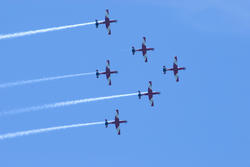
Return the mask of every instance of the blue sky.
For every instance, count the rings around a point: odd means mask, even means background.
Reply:
[[[0,134],[39,128],[89,122],[101,121],[106,118],[113,119],[115,114],[115,109],[120,109],[120,118],[128,120],[128,124],[121,127],[122,136],[117,136],[114,127],[94,126],[40,134],[0,141],[0,166],[102,166],[147,166],[196,167],[225,166],[232,167],[237,166],[246,167],[250,166],[249,103],[249,89],[250,81],[248,77],[250,26],[249,21],[250,17],[249,2],[242,0],[236,2],[227,0],[203,2],[193,0],[189,1],[159,1],[141,0],[121,2],[113,1],[104,2],[76,0],[72,1],[60,0],[35,2],[31,0],[21,1],[0,1],[1,8],[0,15],[1,24],[0,34],[40,29],[58,26],[88,22],[104,18],[106,8],[110,9],[111,18],[118,19],[119,23],[111,25],[112,35],[108,36],[105,27],[96,29],[94,25],[62,31],[54,32],[19,38],[0,41],[0,69],[1,83],[44,77],[95,71],[97,69],[104,69],[108,58],[111,62],[111,68],[120,72],[112,77],[113,86],[108,87],[107,82],[103,77],[96,79],[94,75],[85,77],[53,81],[30,85],[1,89],[1,102],[0,111],[81,98],[106,96],[125,93],[132,93],[138,90],[146,90],[150,79],[153,83],[153,89],[161,91],[161,95],[155,98],[155,108],[150,107],[148,99],[144,98],[140,102],[136,96],[132,97],[83,104],[22,114],[0,117]],[[174,56],[178,56],[179,64],[187,67],[186,71],[180,71],[180,82],[176,83],[172,74],[162,75],[162,65],[172,66]],[[146,36],[148,46],[157,48],[154,52],[149,53],[149,63],[145,64],[140,54],[131,55],[131,46],[141,47],[142,36]]]

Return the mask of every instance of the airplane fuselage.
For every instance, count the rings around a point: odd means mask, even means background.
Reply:
[[[148,88],[148,96],[150,101],[153,97],[153,95],[160,94],[160,92],[153,92],[151,88]]]
[[[148,94],[149,100],[151,100],[153,96],[153,94],[151,93],[153,93],[152,89],[148,88]]]
[[[120,117],[115,117],[115,119],[114,123],[116,128],[119,128],[121,122],[122,123],[127,123],[127,121],[125,120],[120,121],[119,118]]]
[[[147,52],[147,49],[145,44],[143,42],[142,46],[142,50],[143,56],[145,56]]]
[[[173,70],[175,75],[177,74],[179,70],[185,70],[185,67],[182,67],[178,68],[178,65],[174,63],[173,65],[173,69],[171,70]]]
[[[106,75],[107,79],[110,77],[111,73],[110,68],[106,67]]]
[[[119,118],[117,117],[115,117],[115,124],[116,128],[118,128],[120,124]]]
[[[173,66],[174,75],[176,75],[178,72],[178,65],[174,63]]]
[[[110,21],[109,17],[105,16],[105,23],[107,30],[110,25]]]

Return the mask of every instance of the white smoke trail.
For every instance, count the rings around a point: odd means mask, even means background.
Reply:
[[[68,78],[79,77],[88,75],[92,75],[96,73],[95,72],[91,72],[89,73],[85,73],[73,74],[60,76],[52,77],[43,78],[31,80],[20,81],[7,83],[0,84],[0,88],[4,88],[17,86],[22,85],[36,83],[45,81],[49,81],[53,80],[62,79]]]
[[[17,132],[13,133],[9,133],[1,135],[0,136],[0,140],[4,140],[5,139],[18,137],[25,136],[33,134],[35,134],[47,132],[58,130],[66,129],[71,128],[81,127],[86,126],[95,125],[104,124],[104,122],[92,122],[94,123],[89,123],[77,124],[69,125],[54,127],[39,129],[30,130]]]
[[[129,94],[125,94],[109,96],[93,98],[89,98],[76,100],[60,102],[55,103],[51,104],[47,104],[39,106],[36,106],[25,108],[14,110],[3,112],[0,113],[0,115],[4,115],[15,114],[27,112],[36,111],[46,109],[61,107],[66,106],[74,105],[84,103],[97,101],[104,100],[112,99],[117,98],[132,96],[138,95],[138,93],[131,93]],[[141,92],[144,93],[146,92]]]
[[[33,35],[35,34],[48,32],[61,30],[66,29],[68,29],[78,27],[85,26],[93,24],[95,24],[95,22],[87,22],[89,23],[85,23],[70,25],[62,26],[49,28],[36,30],[28,31],[24,32],[20,32],[11,34],[0,35],[0,40],[4,39],[13,38],[25,36],[29,35]]]

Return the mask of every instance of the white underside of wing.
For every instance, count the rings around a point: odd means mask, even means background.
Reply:
[[[144,55],[144,59],[146,62],[147,58],[147,54]]]
[[[175,76],[176,81],[179,80],[179,77],[177,73]]]
[[[109,70],[110,68],[110,64],[108,63],[107,62],[106,66]]]
[[[109,34],[111,31],[111,30],[110,26],[107,28]]]
[[[175,58],[174,61],[174,62],[178,67],[178,62]]]
[[[120,126],[118,126],[117,128],[117,132],[119,135],[120,131]]]
[[[150,100],[150,104],[153,105],[153,101],[154,102],[152,97]]]

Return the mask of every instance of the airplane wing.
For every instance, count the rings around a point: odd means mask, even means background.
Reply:
[[[110,61],[108,59],[106,63],[106,68],[110,69]]]
[[[109,25],[107,29],[108,31],[108,35],[111,35],[111,29]]]
[[[115,115],[116,119],[119,119],[119,110],[117,108],[116,113],[116,117]]]
[[[117,129],[117,134],[120,135],[120,126],[119,126],[115,129]]]
[[[179,82],[178,70],[176,71],[174,71],[174,75],[175,75],[176,82]]]
[[[146,45],[146,37],[143,37],[143,44]]]
[[[116,129],[119,136],[120,134],[120,128],[119,115],[119,111],[117,108],[116,113],[115,119],[116,123]]]
[[[110,18],[109,17],[109,11],[110,10],[106,9],[106,17]]]
[[[108,84],[111,85],[111,77],[110,76],[106,79],[108,79]]]
[[[178,66],[177,56],[175,56],[174,59],[174,65]]]
[[[149,85],[148,89],[151,89],[152,92],[152,81],[149,81]]]
[[[147,56],[147,54],[144,54],[143,56],[146,63],[148,61]]]
[[[153,96],[150,100],[151,107],[152,106],[154,106]]]

